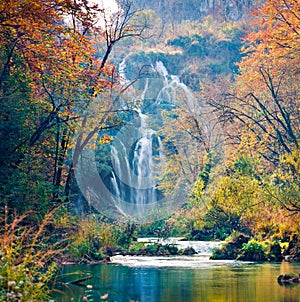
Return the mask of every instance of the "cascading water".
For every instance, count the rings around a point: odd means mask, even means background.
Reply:
[[[183,250],[187,248],[192,248],[196,251],[196,255],[190,256],[179,255],[166,257],[164,256],[124,256],[118,255],[111,258],[112,263],[119,264],[126,266],[135,267],[161,267],[194,268],[210,268],[215,265],[215,266],[219,266],[221,262],[223,264],[233,263],[235,260],[226,260],[222,262],[209,259],[212,254],[214,249],[219,248],[222,244],[222,242],[194,241],[185,241],[177,240],[181,238],[170,238],[166,240],[155,238],[138,238],[138,242],[144,243],[146,245],[150,245],[154,244],[158,242],[163,245],[168,244],[175,245],[179,250]]]
[[[197,107],[198,103],[194,101],[194,97],[192,93],[186,85],[180,81],[179,77],[175,75],[169,75],[167,70],[161,61],[157,61],[155,65],[155,69],[158,73],[163,79],[163,87],[159,92],[156,98],[156,103],[159,104],[163,101],[166,101],[172,104],[176,100],[178,101],[180,91],[183,93],[184,97],[182,101],[186,103],[187,107],[194,113],[198,112]]]
[[[149,127],[149,114],[142,111],[144,100],[153,100],[153,104],[157,107],[161,106],[162,102],[171,106],[177,101],[177,97],[182,95],[182,101],[190,104],[189,108],[193,107],[195,102],[191,93],[185,84],[181,83],[177,76],[169,75],[167,70],[163,63],[160,61],[151,67],[156,77],[143,79],[141,92],[131,90],[128,97],[132,99],[133,95],[136,94],[136,108],[135,116],[128,126],[123,127],[116,137],[111,145],[112,166],[113,168],[110,179],[110,187],[113,194],[113,201],[119,212],[142,218],[150,208],[159,207],[159,202],[163,196],[158,187],[157,180],[165,162],[164,148],[161,139],[154,130]],[[120,65],[119,72],[122,79],[121,82],[125,85],[129,83],[126,77],[126,63],[124,59]]]
[[[222,244],[222,242],[218,241],[188,241],[184,240],[183,241],[184,237],[170,237],[166,239],[159,238],[155,237],[148,237],[146,238],[138,238],[137,241],[146,244],[151,244],[158,243],[164,245],[175,245],[179,250],[181,249],[183,250],[190,247],[194,249],[198,255],[207,256],[211,256],[214,249],[219,248]]]
[[[136,213],[137,216],[143,216],[148,205],[155,205],[162,196],[157,187],[157,178],[161,171],[161,167],[165,161],[165,156],[161,138],[157,134],[154,130],[149,127],[148,122],[149,117],[140,110],[142,109],[137,109],[135,113],[135,118],[131,123],[129,128],[117,135],[111,147],[112,162],[113,170],[111,174],[110,184],[111,190],[114,196],[114,201],[119,211],[126,212],[126,208],[135,205]],[[162,63],[158,62],[153,68],[160,76],[164,77],[163,90],[168,84],[168,72]],[[149,89],[149,79],[146,78],[142,92],[136,98],[139,102],[143,102]],[[123,85],[128,84],[125,74],[126,63],[124,59],[120,65],[119,71]]]
[[[116,198],[116,202],[126,206],[126,203],[136,205],[137,213],[135,213],[139,216],[143,215],[145,205],[154,204],[157,202],[159,193],[156,187],[156,177],[158,176],[159,170],[158,165],[161,164],[164,159],[163,150],[161,140],[157,137],[156,132],[147,126],[147,122],[148,116],[138,111],[136,119],[137,121],[138,127],[134,133],[128,133],[136,136],[137,140],[131,145],[120,139],[128,139],[124,136],[117,137],[117,142],[111,146],[112,162],[114,169],[112,173],[111,180],[112,191]]]

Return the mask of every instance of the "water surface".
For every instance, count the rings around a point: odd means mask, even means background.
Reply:
[[[300,302],[300,285],[290,286],[280,286],[277,282],[277,276],[283,273],[300,272],[300,264],[291,264],[286,262],[274,264],[268,263],[261,264],[232,261],[212,261],[202,255],[195,256],[165,257],[129,257],[115,256],[112,264],[64,266],[62,272],[64,274],[75,272],[89,272],[93,273],[93,279],[86,281],[80,286],[70,285],[60,287],[64,294],[55,294],[55,301],[81,301],[83,296],[88,297],[89,301],[100,301],[100,296],[109,293],[108,301],[172,302],[207,302],[219,302],[223,301],[238,302],[256,302],[260,301],[267,302]],[[73,276],[69,276],[64,279],[69,280]]]

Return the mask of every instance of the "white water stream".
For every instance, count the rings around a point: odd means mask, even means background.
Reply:
[[[214,249],[219,247],[223,242],[199,241],[186,241],[178,240],[179,238],[170,238],[167,240],[163,240],[156,238],[139,238],[137,242],[143,242],[147,244],[152,244],[156,242],[163,244],[172,244],[176,245],[180,249],[184,249],[188,247],[192,247],[198,253],[192,256],[131,256],[127,255],[125,256],[119,255],[111,257],[111,262],[114,264],[119,264],[131,267],[171,267],[194,268],[202,268],[215,267],[226,264],[235,264],[239,262],[232,260],[222,260],[218,261],[209,259]]]

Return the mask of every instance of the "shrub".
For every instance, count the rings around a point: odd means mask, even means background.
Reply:
[[[237,260],[250,261],[266,261],[268,257],[267,256],[266,251],[267,253],[267,248],[261,243],[253,239],[248,242],[249,243],[244,243],[242,247],[241,251],[237,257]]]
[[[78,230],[73,237],[69,245],[69,253],[73,260],[84,263],[93,261],[94,260],[98,261],[104,258],[104,253],[109,249],[116,245],[115,238],[111,229],[103,223],[98,222],[96,219],[84,219],[80,221]]]
[[[161,245],[157,243],[152,243],[154,244],[149,244],[146,246],[146,250],[147,254],[156,254],[158,252],[159,248]]]
[[[146,253],[149,255],[178,255],[178,249],[175,245],[171,244],[162,245],[158,243],[154,243],[152,244],[148,244],[146,247]]]
[[[135,242],[135,243],[130,245],[128,250],[130,251],[128,252],[140,252],[145,250],[146,249],[144,243],[140,242]]]

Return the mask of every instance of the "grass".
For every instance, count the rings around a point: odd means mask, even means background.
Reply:
[[[58,266],[54,260],[55,255],[61,252],[60,243],[51,244],[51,235],[48,228],[53,222],[53,211],[46,215],[38,226],[26,225],[26,219],[29,217],[30,213],[18,216],[14,215],[9,216],[7,206],[4,214],[1,218],[0,258],[0,301],[48,301],[50,297],[50,292],[49,283],[57,272]]]

